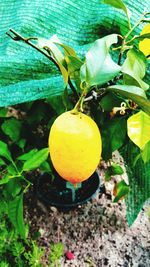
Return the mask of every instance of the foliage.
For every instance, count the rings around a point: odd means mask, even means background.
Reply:
[[[41,249],[38,247],[36,243],[28,240],[23,240],[19,237],[17,232],[15,228],[10,225],[10,222],[8,216],[7,204],[4,199],[4,198],[1,197],[0,202],[1,207],[0,212],[0,259],[3,259],[2,263],[1,261],[1,266],[14,266],[18,267],[37,266],[43,266],[41,265],[40,265],[42,253],[41,254]]]
[[[21,160],[14,162],[6,144],[7,143],[5,143],[1,141],[1,149],[0,154],[3,158],[7,159],[10,163],[7,165],[5,161],[6,160],[1,159],[5,162],[1,164],[5,166],[2,170],[1,175],[0,186],[4,185],[3,190],[3,194],[5,198],[7,201],[8,211],[8,215],[12,223],[22,238],[26,238],[26,226],[24,225],[23,216],[23,192],[25,192],[30,185],[32,183],[26,179],[24,175],[25,171],[30,171],[38,167],[39,166],[47,159],[48,155],[48,148],[41,149],[40,151],[35,152],[33,157],[25,161],[25,163],[21,164],[22,162]],[[40,153],[40,157],[39,159],[39,155]]]
[[[85,55],[85,60],[79,58],[75,51],[62,43],[55,35],[49,40],[37,38],[37,46],[41,53],[47,52],[53,62],[62,74],[64,81],[64,85],[65,91],[69,83],[75,98],[79,95],[79,99],[74,107],[73,112],[83,111],[86,103],[89,99],[94,101],[89,102],[88,108],[95,119],[101,130],[103,143],[103,149],[102,156],[105,160],[109,160],[116,149],[121,149],[127,143],[129,143],[129,139],[141,148],[141,153],[135,157],[135,164],[140,156],[145,164],[149,159],[149,146],[150,136],[148,135],[150,122],[150,102],[147,96],[148,94],[149,85],[144,80],[147,70],[147,58],[143,52],[139,50],[140,45],[136,43],[138,39],[139,43],[150,37],[149,33],[134,36],[134,30],[141,24],[149,21],[149,12],[144,12],[135,25],[132,25],[130,19],[130,12],[122,1],[109,1],[102,1],[125,12],[128,22],[128,30],[125,35],[117,34],[110,34],[95,41]],[[118,192],[114,201],[118,201],[121,197],[129,192],[129,188],[123,180],[113,189]],[[113,173],[111,169],[108,169],[106,175],[108,181]],[[24,38],[12,30],[11,32],[24,42]]]
[[[41,261],[41,257],[42,257],[44,253],[43,249],[39,248],[35,242],[33,240],[31,243],[32,247],[31,251],[24,253],[24,257],[28,260],[29,264],[29,266],[36,267],[42,267]]]
[[[2,259],[1,263],[0,261],[0,266],[7,267],[7,266],[26,267],[30,266],[34,267],[38,267],[43,266],[42,262],[42,258],[44,254],[44,249],[38,246],[36,241],[28,238],[24,239],[20,238],[18,234],[17,227],[14,228],[12,224],[10,224],[9,216],[9,212],[7,208],[7,204],[4,198],[1,194],[0,197],[0,250],[0,259]],[[62,243],[60,243],[56,244],[50,245],[51,250],[49,254],[49,262],[47,266],[58,266],[60,258],[63,255],[64,251],[64,247]]]
[[[0,146],[0,206],[0,258],[3,259],[2,266],[14,266],[18,267],[27,266],[43,266],[41,260],[44,253],[44,250],[39,247],[35,241],[28,237],[29,226],[24,222],[23,209],[23,201],[24,195],[28,190],[30,186],[34,183],[34,179],[32,178],[34,170],[38,168],[40,172],[51,172],[51,165],[48,158],[47,161],[48,153],[48,149],[43,147],[47,146],[47,141],[49,132],[50,122],[52,118],[56,117],[57,113],[49,103],[41,101],[15,106],[11,114],[9,108],[0,108],[0,119],[1,123],[0,132],[1,137]],[[14,126],[12,123],[13,120],[17,121],[20,126],[19,132],[16,130],[17,139],[15,136]],[[22,140],[25,139],[24,145],[20,147],[20,140]],[[62,101],[60,109],[66,109]],[[6,126],[6,132],[4,129],[3,125],[9,125],[9,131]],[[54,250],[53,255],[56,261],[57,257]],[[25,116],[18,117],[20,116],[17,114],[25,114]],[[50,112],[52,117],[48,117]],[[4,239],[6,243],[4,247]],[[12,255],[8,257],[7,255]]]
[[[64,93],[58,96],[53,96],[47,100],[34,102],[23,104],[14,108],[15,113],[10,114],[9,109],[5,108],[0,109],[0,119],[1,123],[0,132],[1,136],[0,145],[0,180],[1,198],[3,202],[0,211],[1,224],[0,243],[0,255],[3,260],[2,266],[9,266],[9,262],[13,262],[14,267],[17,261],[18,266],[41,266],[41,258],[43,254],[43,250],[39,248],[35,242],[27,243],[28,228],[23,219],[23,197],[32,183],[31,175],[35,169],[40,171],[51,172],[51,164],[48,158],[48,153],[47,142],[49,130],[55,118],[60,114],[66,110],[71,109],[75,112],[87,110],[95,120],[101,130],[103,143],[103,159],[108,160],[112,158],[112,153],[117,149],[121,149],[124,156],[125,147],[132,141],[130,148],[131,160],[129,161],[127,155],[125,158],[132,173],[129,172],[129,187],[123,180],[116,184],[114,190],[116,192],[114,202],[119,201],[122,197],[126,196],[127,209],[130,213],[133,205],[134,216],[129,217],[129,225],[133,222],[144,202],[149,196],[148,172],[145,166],[149,166],[150,160],[150,136],[148,135],[150,126],[150,102],[148,98],[148,94],[149,86],[145,79],[147,72],[147,64],[149,52],[143,54],[140,43],[150,38],[150,33],[134,35],[134,32],[141,24],[150,21],[149,12],[144,12],[135,25],[132,25],[128,9],[122,1],[110,0],[103,0],[103,2],[121,10],[126,14],[128,23],[128,29],[126,34],[117,33],[109,34],[93,42],[85,55],[84,59],[79,57],[74,49],[65,44],[55,35],[49,39],[37,38],[25,38],[11,29],[8,35],[16,41],[22,41],[33,47],[48,58],[62,75],[64,83]],[[63,248],[62,244],[55,244],[51,246],[51,253],[49,257],[50,264],[59,264],[59,259],[63,253]],[[113,163],[108,169],[106,173],[106,181],[110,180],[113,175],[122,174],[122,169]],[[139,163],[143,171],[138,178],[135,165]],[[144,175],[144,180],[148,185],[147,189],[142,183],[143,173]],[[135,196],[140,191],[140,198],[135,202]],[[132,203],[136,202],[136,208]],[[7,259],[7,254],[11,256]],[[6,207],[4,211],[2,207]],[[3,239],[5,243],[3,247]],[[139,147],[134,146],[133,143]]]
[[[128,128],[128,135],[133,142],[142,150],[146,144],[150,141],[149,139],[150,125],[150,116],[147,115],[147,114],[142,111],[139,112],[133,115],[129,118],[127,122]]]
[[[53,267],[58,266],[56,267],[61,267],[59,262],[60,260],[60,259],[64,253],[64,247],[62,243],[58,243],[54,244],[51,244],[50,248],[51,250],[49,256],[49,265],[50,263],[49,267]]]
[[[124,172],[121,166],[120,165],[113,162],[112,161],[110,168],[109,166],[105,172],[105,181],[108,181],[106,182],[110,181],[112,175],[113,176],[118,175],[122,175]]]
[[[9,218],[11,222],[22,239],[26,238],[28,234],[28,229],[27,225],[25,225],[23,217],[23,196],[24,194],[32,183],[28,178],[30,172],[39,167],[42,166],[42,171],[52,172],[49,164],[46,160],[48,156],[48,148],[42,148],[39,146],[43,143],[40,140],[40,145],[36,143],[36,148],[33,148],[30,144],[30,137],[24,136],[26,127],[28,127],[28,133],[33,136],[34,127],[32,128],[29,120],[28,125],[23,117],[22,119],[15,118],[10,113],[10,117],[6,117],[9,112],[7,108],[7,112],[3,113],[1,109],[1,127],[0,132],[3,137],[0,142],[0,189],[2,190],[4,199],[5,199]],[[35,114],[29,117],[31,121],[33,118],[35,127],[37,127],[37,123],[41,122],[41,116],[34,118]],[[37,135],[37,132],[34,132],[35,136]],[[20,141],[25,140],[25,143]],[[31,104],[29,110],[31,110]]]
[[[121,181],[117,183],[114,189],[115,194],[115,198],[114,198],[113,202],[117,202],[123,197],[127,195],[129,191],[129,186],[124,182],[126,181],[122,180]]]

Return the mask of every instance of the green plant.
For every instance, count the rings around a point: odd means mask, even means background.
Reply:
[[[49,265],[47,266],[52,267],[61,267],[60,262],[60,258],[63,256],[64,252],[64,245],[61,243],[57,243],[55,244],[51,244],[50,247],[50,253],[48,258],[49,260]]]
[[[49,162],[46,160],[48,156],[48,148],[42,148],[47,146],[47,142],[45,140],[45,133],[48,137],[48,128],[46,134],[46,130],[44,128],[45,120],[42,121],[43,113],[49,113],[49,105],[40,105],[40,108],[38,103],[29,103],[31,104],[26,104],[21,107],[14,107],[10,109],[8,108],[0,108],[0,120],[1,124],[0,131],[1,138],[0,143],[0,185],[1,193],[6,202],[8,213],[9,218],[21,237],[26,238],[28,234],[28,228],[25,224],[23,218],[23,197],[32,183],[31,174],[33,170],[38,168],[42,171],[51,172],[51,168]],[[37,110],[36,117],[34,113]],[[30,117],[28,116],[28,112],[30,113]],[[41,128],[43,129],[41,134]],[[21,114],[25,114],[24,116]]]
[[[9,264],[7,262],[3,261],[1,263],[1,267],[9,267]]]
[[[117,1],[109,0],[105,0],[104,3],[120,9],[127,15],[128,25],[128,30],[125,34],[117,33],[107,35],[95,41],[85,56],[85,59],[78,57],[73,48],[63,44],[55,35],[49,40],[37,38],[25,38],[11,29],[8,34],[13,39],[18,41],[20,40],[33,47],[51,60],[62,74],[64,81],[64,87],[63,102],[67,108],[70,102],[67,90],[68,83],[73,92],[74,96],[73,103],[78,96],[74,111],[82,111],[88,104],[88,109],[102,131],[103,147],[103,158],[106,160],[110,159],[114,150],[120,149],[126,144],[130,144],[130,139],[132,142],[131,148],[133,156],[135,154],[134,163],[142,157],[145,163],[149,163],[149,137],[148,133],[150,129],[150,102],[147,97],[149,86],[144,79],[146,73],[147,61],[149,54],[145,56],[138,48],[138,42],[150,37],[150,33],[134,35],[134,32],[139,25],[150,21],[149,12],[144,12],[139,20],[132,26],[128,9],[121,0]],[[123,181],[119,191],[124,191]],[[144,195],[142,202],[146,199]],[[137,154],[141,155],[137,159]],[[149,190],[146,196],[149,196]],[[147,174],[145,179],[147,180]],[[136,148],[133,144],[137,146]]]
[[[0,253],[0,258],[4,261],[0,262],[0,266],[11,266],[21,267],[34,266],[42,266],[41,261],[44,251],[40,248],[37,246],[36,242],[29,239],[23,240],[18,234],[17,227],[15,228],[10,222],[8,214],[7,204],[4,199],[4,198],[1,197],[0,204]]]
[[[41,248],[39,248],[35,242],[36,241],[31,241],[31,250],[27,252],[24,253],[24,256],[28,261],[29,266],[36,267],[42,267],[41,258],[44,254],[44,250]]]
[[[28,172],[38,167],[47,159],[48,155],[48,148],[46,148],[39,150],[34,149],[29,152],[24,154],[19,157],[14,161],[6,143],[0,140],[0,153],[2,164],[5,168],[2,168],[1,175],[0,186],[3,187],[3,195],[7,201],[8,215],[12,223],[22,238],[25,238],[27,235],[26,227],[24,223],[23,216],[23,193],[26,192],[31,183],[30,181],[26,179],[24,173]],[[7,159],[8,163],[5,163]]]

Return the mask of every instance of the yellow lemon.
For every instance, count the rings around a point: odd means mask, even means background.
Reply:
[[[50,156],[54,167],[60,176],[66,180],[74,184],[81,182],[89,178],[93,174],[97,167],[100,161],[102,144],[101,143],[101,138],[99,130],[95,122],[88,116],[82,113],[73,114],[70,110],[60,115],[54,122],[51,128],[49,138],[49,142]]]
[[[139,48],[144,54],[146,56],[150,55],[150,39],[146,38],[145,39],[139,42]],[[146,25],[143,29],[141,33],[143,36],[143,34],[147,34],[149,33],[150,35],[150,23],[148,24],[146,24]],[[150,59],[150,56],[147,58]]]

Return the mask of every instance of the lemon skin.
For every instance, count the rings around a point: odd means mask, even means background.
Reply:
[[[93,174],[97,167],[100,161],[102,144],[100,132],[95,122],[88,116],[82,113],[73,114],[70,110],[60,115],[54,122],[51,128],[49,138],[49,147],[51,160],[55,169],[61,177],[70,182],[74,184],[81,182],[89,178]]]
[[[139,42],[139,47],[140,51],[142,51],[146,57],[147,56],[150,55],[150,39],[146,38],[145,39]],[[147,34],[149,33],[150,35],[150,23],[148,24],[146,24],[141,33],[142,34]],[[147,58],[150,59],[150,56]]]

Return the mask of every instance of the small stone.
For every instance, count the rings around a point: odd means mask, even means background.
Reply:
[[[52,212],[57,213],[57,208],[56,208],[52,206],[51,208],[50,208]]]
[[[45,230],[41,228],[39,228],[39,232],[41,236],[44,236],[45,232]]]

